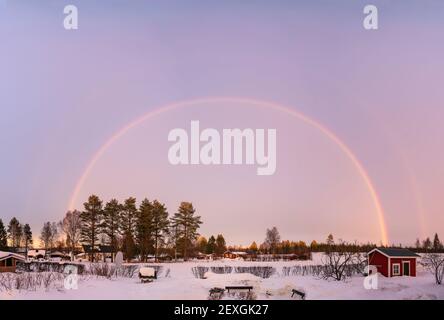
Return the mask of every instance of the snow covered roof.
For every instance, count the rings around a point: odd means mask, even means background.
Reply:
[[[34,257],[40,255],[45,256],[45,250],[43,249],[32,249],[28,251],[28,257]]]
[[[369,253],[373,252],[374,251],[378,251],[385,255],[389,257],[420,257],[417,254],[407,249],[401,248],[386,248],[380,247],[382,248],[376,248],[370,251]]]
[[[91,252],[100,253],[113,253],[113,249],[112,246],[108,245],[96,245],[94,246],[94,250],[92,250],[92,246],[90,245],[82,245],[83,249],[85,253],[93,253]]]
[[[12,257],[18,260],[25,260],[25,257],[21,255],[15,253],[0,251],[0,261],[7,259]]]
[[[228,251],[227,253],[238,255],[247,255],[247,252],[239,251]]]
[[[53,251],[55,252],[51,252],[50,256],[53,257],[64,256],[68,256],[68,255],[62,252],[58,251]]]

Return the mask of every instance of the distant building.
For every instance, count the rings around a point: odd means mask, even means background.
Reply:
[[[38,260],[40,259],[44,259],[46,255],[46,250],[42,249],[30,249],[32,250],[28,250],[28,255],[26,256],[30,259]]]
[[[368,264],[377,268],[377,272],[387,277],[400,276],[409,276],[416,277],[417,262],[417,258],[421,256],[407,249],[397,248],[375,248],[368,253]]]
[[[247,252],[239,251],[231,251],[229,250],[224,252],[223,257],[226,258],[233,259],[242,258],[244,259],[248,257],[248,253]]]
[[[15,272],[16,268],[17,262],[21,261],[25,261],[25,256],[14,253],[8,252],[0,251],[0,272]]]
[[[54,261],[71,260],[71,259],[69,255],[59,251],[54,251],[49,254],[50,259]]]
[[[95,261],[101,261],[105,262],[108,259],[112,259],[110,260],[114,261],[114,255],[112,246],[106,245],[96,245],[93,251],[92,246],[88,245],[82,245],[85,254],[89,257],[90,257],[93,253],[95,257]],[[79,255],[76,256],[79,257]]]

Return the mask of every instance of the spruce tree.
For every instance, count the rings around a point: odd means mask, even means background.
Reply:
[[[188,249],[191,247],[192,243],[199,235],[197,231],[202,223],[199,216],[195,216],[195,210],[191,202],[182,202],[180,205],[177,213],[175,213],[173,220],[173,225],[177,227],[177,232],[178,242],[181,243],[183,251],[183,256],[185,260],[188,258]]]
[[[134,239],[137,220],[138,212],[136,205],[136,198],[130,197],[124,201],[121,213],[121,229],[123,236],[123,251],[127,261],[129,261],[134,256],[135,252],[135,241]]]
[[[216,247],[216,240],[214,236],[212,234],[208,240],[206,251],[207,254],[211,254],[215,253]]]
[[[216,240],[216,248],[215,253],[219,255],[222,255],[226,250],[226,242],[222,234],[218,234]]]
[[[52,246],[53,242],[53,230],[51,226],[51,222],[47,221],[49,222],[45,222],[41,231],[40,238],[41,243],[43,243],[45,250],[45,251],[47,255],[49,250]]]
[[[102,202],[99,197],[95,195],[91,195],[88,199],[88,201],[84,203],[84,210],[80,216],[82,222],[81,233],[81,241],[82,243],[91,247],[90,260],[93,261],[95,260],[95,247],[98,241],[100,232],[101,234],[103,211],[102,206]]]
[[[152,221],[151,228],[153,237],[155,254],[155,261],[157,262],[159,247],[165,238],[168,232],[169,221],[168,217],[168,213],[165,205],[154,199],[152,211]]]
[[[438,252],[440,249],[441,251],[442,245],[437,233],[435,233],[433,243],[433,248],[435,252]]]
[[[118,237],[119,231],[122,206],[116,199],[111,199],[105,206],[103,211],[103,215],[102,232],[107,236],[107,240],[112,249],[112,254],[113,252],[112,258],[114,258],[114,254],[118,251]]]
[[[28,256],[28,252],[29,246],[33,244],[33,238],[31,229],[29,225],[30,224],[25,224],[23,228],[24,244],[25,242],[26,257]]]
[[[258,247],[256,242],[254,241],[253,241],[249,248],[249,250],[253,251],[255,253],[258,251]]]
[[[428,251],[431,247],[432,249],[432,243],[429,237],[427,237],[423,242],[423,248],[426,250],[424,251]]]
[[[208,241],[207,240],[204,236],[200,236],[197,240],[196,242],[196,246],[197,250],[201,253],[206,253],[207,245]]]
[[[7,233],[3,222],[1,218],[0,221],[0,250],[5,250],[7,247]]]
[[[14,217],[10,220],[8,227],[8,231],[7,229],[8,236],[11,241],[12,249],[15,253],[16,249],[20,246],[21,239],[23,234],[23,230],[21,225],[18,220]]]
[[[153,246],[152,235],[153,206],[149,200],[145,198],[140,204],[137,218],[136,235],[137,245],[138,245],[142,261],[146,261],[147,256],[149,252]]]

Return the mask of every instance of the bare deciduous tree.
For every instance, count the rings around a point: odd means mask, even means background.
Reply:
[[[46,252],[54,247],[54,243],[58,236],[58,228],[56,223],[54,221],[53,223],[49,222],[45,222],[41,231],[40,239],[44,246]]]
[[[345,243],[344,245],[338,245],[336,249],[333,251],[326,252],[322,260],[323,264],[322,270],[320,274],[321,278],[326,279],[333,279],[337,281],[345,280],[346,278],[350,276],[354,273],[361,273],[364,271],[360,269],[366,265],[363,262],[363,258],[361,253],[356,251],[347,250]]]
[[[71,260],[74,260],[74,252],[80,240],[81,230],[81,217],[80,219],[81,212],[76,210],[72,211],[68,211],[63,219],[60,223],[60,227],[63,232],[66,236],[66,243],[69,247],[71,251]]]
[[[280,235],[276,227],[271,228],[273,229],[267,229],[266,234],[265,242],[264,242],[266,246],[270,249],[272,253],[275,253],[276,252],[276,248],[280,241]]]
[[[427,253],[422,257],[421,262],[421,264],[433,274],[435,278],[436,284],[441,284],[443,280],[444,276],[444,256],[443,254],[435,253]]]

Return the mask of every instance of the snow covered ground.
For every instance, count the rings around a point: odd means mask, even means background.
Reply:
[[[79,276],[78,289],[65,289],[62,282],[58,285],[47,290],[43,288],[34,291],[20,290],[0,290],[0,299],[147,299],[208,299],[209,290],[214,287],[219,287],[223,288],[228,285],[250,285],[254,287],[254,294],[257,299],[290,299],[292,289],[303,290],[307,294],[306,299],[444,299],[444,285],[435,285],[433,276],[419,267],[417,278],[404,277],[386,278],[380,275],[377,290],[365,290],[363,283],[364,277],[356,276],[340,282],[334,281],[328,281],[311,276],[283,276],[282,267],[287,266],[315,264],[319,262],[320,256],[314,256],[314,261],[297,262],[293,261],[283,262],[246,262],[237,260],[205,261],[197,261],[182,263],[168,263],[162,264],[162,270],[158,279],[151,283],[142,284],[138,278],[115,278],[109,279],[93,276]],[[196,279],[190,269],[195,266],[271,266],[277,269],[275,274],[266,280],[247,273],[215,274],[210,272],[206,274],[206,279]],[[235,298],[226,295],[225,298]]]

